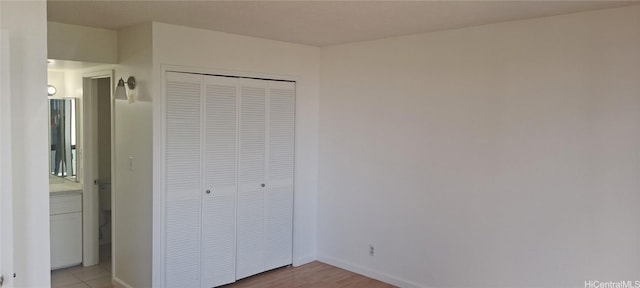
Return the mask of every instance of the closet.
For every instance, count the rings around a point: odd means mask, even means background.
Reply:
[[[164,287],[214,287],[292,263],[295,82],[206,75],[174,72],[167,72],[164,103],[164,147],[162,152],[165,170],[162,202],[164,210],[163,244]]]

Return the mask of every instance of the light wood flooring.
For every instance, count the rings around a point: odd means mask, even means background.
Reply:
[[[381,288],[396,287],[355,273],[316,261],[297,267],[285,267],[266,272],[240,280],[235,283],[223,286],[223,288],[361,288]],[[52,271],[52,288],[111,288],[111,268],[110,249],[101,246],[102,258],[101,264],[88,267],[78,266]]]
[[[235,283],[223,286],[225,288],[305,288],[357,288],[361,287],[366,288],[379,288],[396,287],[391,285],[323,263],[315,261],[311,263],[297,267],[286,267],[270,271],[264,273],[240,280]]]

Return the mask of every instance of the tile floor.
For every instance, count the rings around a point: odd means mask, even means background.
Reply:
[[[109,288],[113,287],[111,281],[111,245],[100,245],[100,263],[97,265],[85,267],[81,265],[55,270],[51,272],[51,278],[52,288]]]

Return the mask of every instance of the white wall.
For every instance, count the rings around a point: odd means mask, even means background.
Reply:
[[[46,1],[0,1],[0,29],[7,31],[9,35],[12,127],[11,137],[13,165],[12,167],[14,227],[14,270],[17,276],[12,284],[16,287],[50,287],[49,204],[47,151],[48,139],[48,106],[46,90],[47,84]],[[11,233],[9,230],[1,233]]]
[[[55,97],[63,97],[66,95],[66,91],[65,72],[63,71],[58,71],[48,70],[47,73],[47,83],[48,85],[52,85],[56,88],[56,92]]]
[[[296,141],[294,229],[294,265],[300,265],[315,259],[316,235],[317,155],[318,131],[319,63],[319,48],[268,40],[153,22],[153,50],[155,79],[161,79],[160,70],[163,65],[176,65],[194,68],[221,70],[236,74],[256,75],[257,74],[274,77],[283,75],[296,78]],[[156,92],[161,91],[158,83]]]
[[[83,98],[83,75],[94,72],[115,69],[114,85],[122,76],[125,80],[130,76],[135,76],[138,83],[134,104],[118,100],[114,102],[115,135],[114,168],[115,173],[112,178],[112,192],[114,201],[111,206],[113,218],[112,231],[114,235],[113,250],[114,279],[121,284],[137,287],[151,287],[151,241],[152,164],[151,153],[152,149],[151,112],[151,23],[114,31],[112,30],[49,22],[49,35],[48,42],[49,58],[63,60],[100,63],[115,63],[119,65],[104,65],[87,68],[65,70],[65,96]],[[130,170],[130,156],[134,162],[134,169]],[[83,166],[81,161],[78,169],[82,173]],[[81,131],[81,125],[78,138],[82,140]],[[105,172],[103,167],[99,167],[100,173]],[[104,219],[99,215],[99,224]],[[101,197],[103,204],[107,199]],[[98,161],[102,165],[107,161]]]
[[[318,205],[318,256],[321,260],[406,287],[584,287],[584,280],[623,280],[640,279],[640,152],[640,5],[631,7],[528,20],[323,48],[322,53],[320,112],[320,163]],[[376,256],[368,256],[368,244],[375,244]]]
[[[114,236],[113,251],[114,279],[131,287],[151,287],[152,239],[152,146],[152,81],[151,77],[152,61],[151,22],[128,28],[118,30],[118,54],[120,61],[116,71],[116,81],[122,77],[126,80],[129,76],[134,76],[137,83],[133,104],[123,100],[115,100],[115,133],[114,137],[115,151],[115,171],[112,186],[112,193],[114,193],[112,211],[114,218],[112,229]],[[129,164],[133,160],[133,167]]]
[[[90,74],[94,74],[98,72],[115,69],[118,66],[110,64],[93,64],[89,67],[85,68],[78,68],[48,69],[48,83],[56,86],[57,90],[56,97],[62,97],[83,98],[83,77]]]
[[[0,27],[0,228],[4,231],[13,231],[13,214],[12,163],[11,132],[12,128],[11,121],[12,117],[11,112],[11,94],[10,85],[11,81],[9,43],[9,38],[7,32]],[[13,249],[14,233],[2,233],[0,236],[0,272],[3,275],[10,275],[14,272]],[[10,278],[7,283],[7,287],[13,284]],[[2,7],[0,3],[0,16]]]
[[[48,22],[48,58],[51,59],[81,61],[87,62],[104,63],[117,63],[118,59],[118,51],[117,32],[113,30],[81,26],[52,22]]]

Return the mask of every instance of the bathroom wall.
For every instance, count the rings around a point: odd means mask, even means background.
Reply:
[[[64,97],[66,94],[67,89],[66,88],[67,83],[65,81],[65,74],[67,74],[63,71],[53,70],[49,69],[47,74],[48,80],[48,85],[52,85],[57,89],[56,93],[53,97]]]

